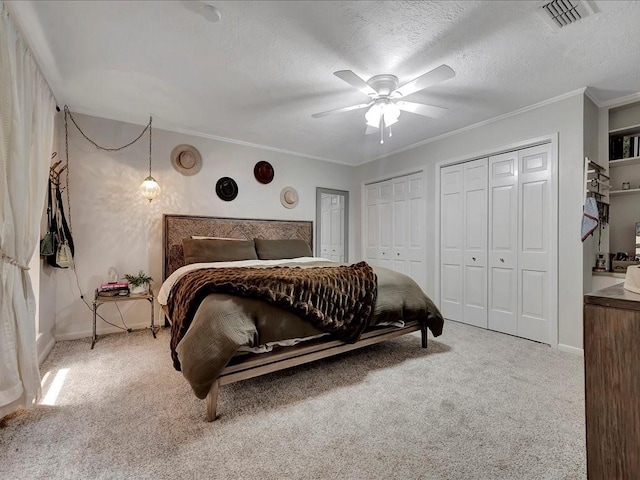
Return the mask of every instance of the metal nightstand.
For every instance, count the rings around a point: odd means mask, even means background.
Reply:
[[[134,294],[126,296],[102,296],[98,294],[98,290],[96,290],[93,303],[93,333],[91,347],[92,350],[97,340],[96,328],[97,312],[98,307],[103,304],[116,302],[140,300],[148,300],[151,306],[151,320],[149,328],[154,338],[156,338],[156,332],[159,327],[154,327],[154,303],[155,297],[152,290],[151,292],[146,294]]]

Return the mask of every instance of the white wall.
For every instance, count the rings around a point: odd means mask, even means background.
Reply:
[[[582,172],[583,168],[583,94],[577,94],[552,103],[448,136],[380,160],[359,166],[356,170],[356,181],[360,183],[392,176],[398,173],[425,169],[427,182],[427,224],[428,228],[427,237],[427,272],[434,272],[436,243],[434,230],[435,214],[435,166],[438,161],[476,157],[478,153],[486,153],[498,150],[505,146],[558,132],[559,143],[559,343],[582,349],[583,261],[583,252],[580,236],[580,226],[583,202]],[[361,258],[360,216],[362,199],[359,195],[354,197],[354,206],[358,212],[356,229],[358,252],[358,258]],[[427,293],[433,295],[435,290],[433,274],[428,278]]]
[[[583,143],[584,157],[588,157],[593,161],[601,165],[607,165],[608,160],[600,157],[599,147],[600,143],[599,138],[599,109],[585,94],[584,99],[583,126]],[[583,242],[583,292],[586,293],[593,291],[592,278],[592,267],[594,266],[597,252],[602,247],[601,236],[607,227],[600,226],[596,231]]]
[[[162,273],[162,215],[166,213],[251,218],[309,220],[315,221],[315,196],[317,186],[350,191],[350,197],[355,197],[352,167],[156,129],[153,130],[153,175],[162,187],[162,194],[150,204],[138,194],[138,186],[148,174],[148,136],[122,152],[110,153],[98,150],[83,138],[69,121],[71,216],[73,235],[76,246],[76,268],[80,288],[89,304],[92,300],[95,288],[105,280],[108,267],[115,266],[121,275],[142,269],[154,278],[154,290],[159,289]],[[73,271],[44,267],[43,278],[53,278],[56,290],[55,298],[50,298],[51,286],[43,289],[41,308],[55,310],[57,340],[90,336],[92,313],[80,300]],[[73,115],[86,134],[102,146],[111,147],[123,145],[136,137],[143,127],[80,114]],[[170,153],[175,146],[183,143],[192,144],[203,156],[203,170],[191,177],[180,175],[170,164]],[[149,307],[146,302],[121,302],[120,307],[129,326],[138,327],[149,326]],[[222,176],[230,176],[238,182],[239,194],[233,202],[223,202],[215,193],[215,182]],[[267,160],[274,166],[274,180],[268,185],[259,184],[253,175],[253,167],[258,160]],[[300,199],[297,208],[287,209],[281,205],[279,195],[283,186],[292,186],[297,189]],[[101,305],[99,312],[109,321],[121,323],[114,305]],[[60,121],[60,155],[64,155],[64,124]],[[351,253],[355,251],[355,225],[349,233]],[[115,330],[98,321],[99,333]],[[351,206],[350,218],[358,217]]]

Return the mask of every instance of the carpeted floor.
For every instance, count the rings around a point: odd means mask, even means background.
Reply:
[[[413,334],[333,358],[220,388],[219,419],[213,423],[204,422],[205,404],[194,396],[180,373],[172,370],[166,330],[155,341],[148,331],[103,336],[91,352],[89,339],[58,342],[42,367],[45,396],[56,379],[65,378],[54,405],[40,405],[7,418],[0,426],[0,478],[5,479],[387,479],[536,479],[585,479],[584,389],[582,359],[532,342],[448,321],[443,336],[431,341],[428,350],[421,349],[419,333]]]

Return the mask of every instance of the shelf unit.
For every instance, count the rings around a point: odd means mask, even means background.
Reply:
[[[634,189],[616,190],[612,190],[608,193],[612,196],[627,194],[636,194],[640,193],[640,188],[636,188]]]
[[[632,158],[627,158],[611,160],[609,162],[609,169],[614,168],[627,166],[640,165],[640,157],[630,157]]]
[[[622,155],[620,143],[616,144],[614,149],[614,142],[618,142],[625,136],[636,137],[634,143],[640,142],[640,102],[637,101],[609,109],[608,114],[608,141],[609,159],[608,163],[611,189],[609,193],[610,199],[610,220],[608,232],[607,249],[613,252],[621,251],[632,252],[635,244],[631,230],[636,222],[640,222],[640,156],[637,151],[630,150],[625,158],[618,158]],[[629,183],[631,188],[622,190],[621,186],[625,183]],[[615,149],[616,157],[612,157]]]

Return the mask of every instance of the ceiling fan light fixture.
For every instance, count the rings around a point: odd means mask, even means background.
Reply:
[[[388,127],[398,122],[401,111],[399,107],[394,103],[390,101],[384,102],[377,102],[372,106],[370,108],[365,115],[366,123],[369,127],[380,128],[381,117],[384,121],[384,126]]]

